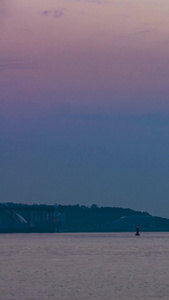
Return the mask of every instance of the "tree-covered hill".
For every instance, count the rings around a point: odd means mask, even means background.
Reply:
[[[34,204],[34,205],[10,203],[0,203],[0,227],[4,228],[14,228],[14,213],[21,217],[25,219],[28,231],[60,231],[62,230],[70,232],[112,232],[135,231],[137,225],[139,225],[141,231],[169,231],[169,219],[158,217],[154,217],[149,214],[150,213],[137,211],[128,208],[112,207],[99,207],[94,204],[90,207],[77,205],[40,205]],[[21,228],[21,224],[16,228]]]
[[[58,205],[58,209],[60,212],[65,214],[66,218],[66,225],[69,231],[112,231],[114,221],[121,219],[123,217],[135,215],[144,216],[151,216],[146,212],[134,211],[134,210],[126,208],[114,207],[98,207],[94,203],[91,207],[87,207],[83,205],[82,206],[78,205]]]

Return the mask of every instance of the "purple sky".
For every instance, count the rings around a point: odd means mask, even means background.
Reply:
[[[165,0],[146,0],[141,1],[127,0],[81,0],[77,1],[69,0],[0,0],[0,118],[1,202],[77,204],[126,207],[149,212],[154,215],[169,217],[169,157],[169,36],[169,2]]]

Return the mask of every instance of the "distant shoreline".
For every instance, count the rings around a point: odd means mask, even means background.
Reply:
[[[0,206],[0,233],[38,233],[71,232],[75,233],[92,232],[135,232],[137,224],[140,228],[140,232],[169,232],[169,219],[158,217],[154,217],[146,212],[135,211],[127,208],[113,207],[99,207],[94,204],[90,207],[77,205],[31,205],[11,203],[2,203]]]

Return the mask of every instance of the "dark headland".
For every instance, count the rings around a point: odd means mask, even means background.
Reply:
[[[99,207],[94,204],[90,207],[82,205],[31,205],[11,203],[2,203],[0,206],[0,233],[19,232],[135,232],[136,226],[138,223],[141,232],[162,231],[169,231],[169,219],[159,217],[155,217],[146,212],[135,211],[127,208],[113,207]]]

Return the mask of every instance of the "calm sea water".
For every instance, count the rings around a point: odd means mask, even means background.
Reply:
[[[75,233],[63,233],[59,234],[5,234],[0,235],[0,300],[65,300],[101,300],[164,299],[169,300],[169,233],[142,233],[140,237],[135,237],[133,233]]]

